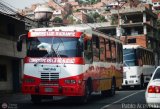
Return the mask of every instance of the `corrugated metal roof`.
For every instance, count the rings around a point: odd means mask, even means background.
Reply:
[[[0,12],[3,13],[11,15],[14,15],[18,13],[13,9],[5,4],[1,2],[0,3]]]

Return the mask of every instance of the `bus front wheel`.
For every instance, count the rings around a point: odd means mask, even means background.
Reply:
[[[144,87],[144,77],[145,76],[141,75],[140,80],[140,85],[136,86],[137,89],[143,89]]]
[[[86,83],[85,89],[85,93],[83,97],[82,95],[80,98],[80,103],[87,103],[88,101],[88,99],[90,95],[89,87]]]
[[[114,77],[112,80],[111,86],[111,90],[110,88],[109,93],[110,96],[114,96],[115,95],[116,85],[116,81]]]

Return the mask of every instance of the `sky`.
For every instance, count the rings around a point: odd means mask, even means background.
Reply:
[[[25,7],[29,7],[32,5],[30,4],[37,3],[43,3],[49,1],[47,0],[0,0],[1,1],[5,2],[17,9],[24,9]]]

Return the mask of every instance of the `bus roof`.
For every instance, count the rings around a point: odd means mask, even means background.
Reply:
[[[134,49],[132,48],[136,49],[139,48],[144,49],[149,51],[153,51],[151,49],[145,48],[139,45],[123,45],[123,49]]]
[[[123,45],[124,50],[126,47],[126,49],[133,48],[141,48],[141,46],[139,45]],[[143,48],[143,47],[142,46],[142,48]]]
[[[39,32],[40,31],[75,31],[82,32],[86,31],[90,31],[93,29],[90,27],[83,27],[69,26],[63,26],[59,27],[50,27],[42,28],[38,28],[30,29],[29,33],[30,32],[37,31]]]
[[[99,36],[103,36],[101,37],[107,38],[111,40],[114,40],[118,42],[122,43],[119,39],[112,37],[110,37],[105,34],[92,29],[91,27],[87,26],[82,26],[78,25],[80,26],[76,26],[72,25],[74,26],[66,26],[56,27],[52,27],[38,28],[31,29],[28,31],[32,33],[33,32],[43,32],[52,31],[50,32],[54,31],[59,32],[63,31],[72,32],[83,32],[89,35],[90,36],[92,36],[93,33],[98,35]]]

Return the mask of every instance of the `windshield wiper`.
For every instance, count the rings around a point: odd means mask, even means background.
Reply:
[[[41,59],[49,56],[50,55],[56,54],[57,55],[55,51],[52,46],[53,45],[53,41],[52,40],[51,51],[52,52],[47,52],[47,54],[45,55],[37,61],[34,65],[35,66],[37,66],[38,62],[39,64]]]
[[[124,61],[124,64],[128,67],[129,67],[130,70],[130,66]]]
[[[61,55],[60,54],[58,50],[62,42],[64,48],[64,44],[61,38],[60,37],[61,43],[60,42],[58,46],[55,50],[53,47],[53,39],[52,42],[51,50],[55,52],[56,56],[62,60]],[[63,63],[63,60],[62,62],[61,60],[62,64],[64,64],[64,68],[65,66],[66,68],[65,63]],[[66,55],[66,57],[67,57],[67,56]]]
[[[53,47],[53,44],[54,38],[52,39],[51,52],[47,52],[49,53],[47,54],[41,58],[40,57],[40,61],[39,59],[34,65],[35,66],[37,66],[38,63],[40,63],[41,59],[47,57],[50,55],[51,55],[55,54],[56,56],[62,60],[62,59],[61,56],[61,55],[60,55],[58,50],[61,43],[60,42],[58,46],[55,50]],[[60,38],[61,41],[64,47],[64,45],[62,39]],[[63,57],[68,57],[66,55],[62,55]],[[63,60],[62,63],[63,64],[64,64],[64,66],[65,67],[66,67],[65,64],[66,63],[63,63]]]

